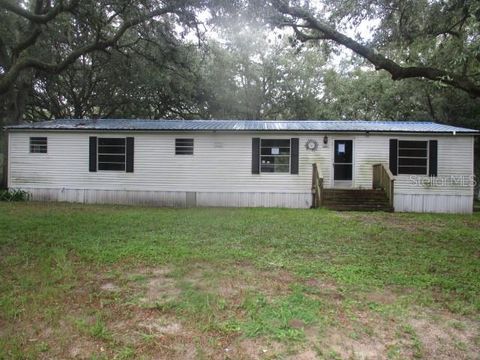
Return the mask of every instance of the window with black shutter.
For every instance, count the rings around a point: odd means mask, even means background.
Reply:
[[[97,158],[98,170],[109,171],[126,171],[126,138],[98,138]]]
[[[260,148],[260,171],[263,173],[286,173],[290,172],[291,143],[291,139],[261,139]]]
[[[428,141],[412,141],[398,140],[398,174],[403,174],[428,175]]]

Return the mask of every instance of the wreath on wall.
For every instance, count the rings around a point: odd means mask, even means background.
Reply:
[[[306,149],[310,151],[316,151],[318,149],[318,145],[319,145],[317,141],[312,139],[310,139],[306,142],[305,147]]]

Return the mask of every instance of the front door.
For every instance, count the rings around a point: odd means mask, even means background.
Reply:
[[[352,181],[352,174],[353,144],[353,140],[334,140],[334,181]]]

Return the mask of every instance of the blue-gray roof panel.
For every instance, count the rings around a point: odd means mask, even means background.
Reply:
[[[155,120],[133,119],[62,119],[58,120],[30,123],[5,127],[12,130],[30,129],[39,130],[74,130],[151,131],[285,131],[302,132],[306,131],[331,132],[379,132],[444,133],[477,133],[477,130],[430,122],[394,121],[370,121],[354,120],[350,121],[340,120],[310,120],[306,121],[294,120],[187,120]]]

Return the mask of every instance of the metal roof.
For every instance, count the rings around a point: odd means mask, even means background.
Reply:
[[[396,132],[419,133],[467,133],[476,134],[477,130],[458,127],[431,122],[396,121],[330,120],[207,120],[160,120],[138,119],[60,119],[51,121],[28,123],[6,127],[6,129],[17,130],[100,130],[123,131],[260,131],[325,132]]]

